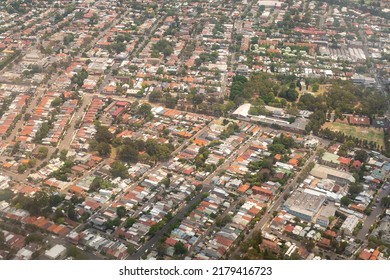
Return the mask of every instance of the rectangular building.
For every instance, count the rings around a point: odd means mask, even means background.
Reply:
[[[353,231],[359,222],[359,220],[356,216],[352,215],[349,215],[344,222],[341,227],[341,229],[343,229],[345,233],[350,234],[354,233],[353,232]]]
[[[335,169],[325,166],[318,164],[316,164],[312,170],[310,172],[311,175],[321,179],[329,179],[333,180],[337,183],[343,185],[349,184],[355,182],[355,179],[352,174]]]
[[[314,216],[318,213],[324,202],[327,196],[322,192],[310,189],[306,189],[298,188],[283,205],[283,209],[289,213],[303,220],[310,222],[313,220]]]

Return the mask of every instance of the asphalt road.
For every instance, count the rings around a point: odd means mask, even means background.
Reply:
[[[324,27],[325,21],[328,17],[332,15],[332,6],[330,5],[328,5],[326,13],[321,16],[320,19],[319,24],[319,28],[320,28]]]
[[[371,213],[365,220],[362,228],[359,232],[357,236],[357,239],[364,240],[366,239],[366,234],[368,234],[370,227],[374,224],[376,220],[386,209],[387,208],[382,207],[379,202],[375,209],[373,209]],[[388,196],[390,193],[390,189],[389,187],[385,190],[382,189],[378,191],[376,198],[380,200],[379,201],[384,197]]]
[[[169,221],[150,239],[139,248],[136,253],[131,256],[130,256],[126,259],[135,260],[140,259],[144,254],[150,251],[153,247],[164,235],[169,229],[170,226],[178,220],[183,219],[184,219],[186,212],[194,205],[198,203],[202,200],[202,193],[201,193],[197,195],[187,204]]]
[[[85,94],[83,97],[82,104],[79,109],[75,112],[70,120],[69,125],[68,131],[64,131],[64,135],[61,141],[58,143],[57,148],[60,150],[64,149],[68,149],[76,134],[77,130],[76,128],[75,130],[75,125],[78,120],[84,118],[85,112],[84,110],[91,104],[92,96],[93,95]]]

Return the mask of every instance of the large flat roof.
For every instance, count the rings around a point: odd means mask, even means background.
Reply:
[[[299,188],[287,199],[284,205],[291,210],[306,214],[312,216],[317,213],[327,197],[322,193],[314,190],[310,190]]]
[[[328,178],[328,175],[331,175],[335,177],[341,178],[347,180],[351,182],[355,182],[355,179],[352,174],[345,172],[332,168],[322,165],[318,164],[317,163],[311,171],[310,174],[318,178],[322,178],[323,179]]]
[[[246,117],[248,116],[248,113],[251,107],[251,104],[247,103],[246,103],[242,105],[236,109],[233,113],[233,115],[236,115]]]

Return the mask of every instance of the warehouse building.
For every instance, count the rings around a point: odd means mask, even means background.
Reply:
[[[336,208],[334,205],[329,204],[329,205],[324,206],[319,213],[319,214],[316,219],[316,223],[323,227],[328,227],[329,223],[329,218],[335,216]]]
[[[326,199],[326,195],[322,192],[315,190],[298,188],[283,205],[283,209],[289,213],[301,219],[306,221],[311,222],[317,214],[321,208]]]
[[[341,185],[345,185],[347,184],[354,183],[355,179],[351,173],[345,172],[332,168],[325,166],[317,164],[316,164],[310,173],[313,176],[322,179],[330,179]]]

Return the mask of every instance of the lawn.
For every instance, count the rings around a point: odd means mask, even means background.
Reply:
[[[312,85],[309,85],[309,90],[308,88],[307,92],[315,96],[321,95],[325,93],[328,89],[329,88],[331,87],[331,84],[324,84],[322,85],[323,84],[319,85],[319,90],[316,92],[315,93],[312,89]]]
[[[331,130],[332,131],[340,131],[344,133],[346,135],[350,135],[363,140],[367,140],[368,142],[373,141],[377,143],[380,147],[383,147],[384,143],[384,134],[382,129],[375,128],[369,127],[365,127],[353,126],[346,124],[334,122],[326,122],[322,128],[327,128]]]

